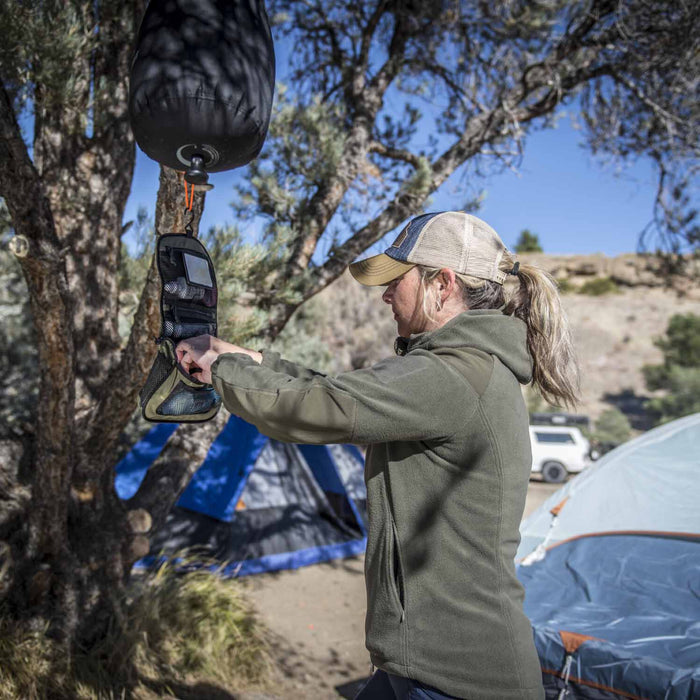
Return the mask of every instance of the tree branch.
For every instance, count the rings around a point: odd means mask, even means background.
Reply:
[[[436,62],[428,61],[424,63],[425,70],[436,75],[442,80],[445,85],[459,101],[466,113],[469,108],[469,105],[465,99],[466,95],[465,91],[454,81],[445,67]]]
[[[645,93],[641,86],[626,77],[617,71],[611,71],[611,77],[624,87],[653,112],[656,116],[661,118],[668,128],[668,121],[679,125],[683,125],[683,120],[679,117],[671,114],[657,103]]]
[[[393,9],[395,21],[388,57],[362,92],[356,105],[352,105],[353,127],[335,176],[318,189],[299,218],[303,232],[292,255],[288,272],[305,276],[299,287],[305,298],[315,294],[337,277],[354,258],[411,215],[415,215],[429,194],[434,191],[461,165],[474,156],[483,154],[486,146],[496,146],[511,138],[518,140],[521,126],[552,113],[566,96],[572,95],[577,86],[612,74],[614,70],[622,70],[635,57],[623,47],[616,51],[617,41],[622,39],[622,29],[615,13],[619,5],[617,0],[594,0],[592,6],[572,20],[565,35],[553,45],[538,63],[523,68],[520,77],[513,71],[508,73],[508,80],[499,81],[491,63],[483,66],[493,85],[489,107],[480,110],[476,97],[470,99],[476,111],[469,119],[458,139],[430,165],[405,150],[391,148],[370,138],[363,141],[359,136],[373,133],[375,118],[387,88],[406,63],[405,53],[407,42],[420,23],[415,16],[412,24],[404,25],[405,18],[399,6]],[[401,188],[378,216],[344,243],[331,251],[331,256],[321,267],[306,269],[319,240],[357,173],[357,164],[371,152],[422,167],[421,177]],[[279,331],[294,310],[295,304],[280,305],[273,313],[272,330]],[[440,66],[428,56],[415,60],[415,66],[440,74]],[[447,75],[446,89],[462,99],[467,93]],[[515,59],[526,61],[527,54],[520,53]]]
[[[554,88],[532,105],[510,106],[525,102],[528,96],[540,90],[548,82],[544,81],[530,84],[524,94],[520,86],[512,89],[504,95],[497,106],[471,120],[462,135],[431,164],[432,177],[422,192],[415,193],[402,189],[377,217],[339,247],[331,258],[312,272],[312,279],[307,289],[309,296],[318,292],[339,276],[348,264],[361,253],[379,240],[384,235],[420,209],[429,194],[435,191],[465,161],[481,152],[486,145],[496,143],[504,139],[503,127],[514,119],[518,123],[526,123],[553,110],[563,94]],[[576,84],[609,74],[611,68],[608,64],[601,66],[580,67],[563,77],[559,83],[568,93]]]
[[[410,35],[406,15],[402,12],[394,12],[395,27],[388,49],[388,58],[371,80],[367,89],[364,93],[364,99],[360,101],[374,108],[377,98],[382,99],[388,87],[398,74],[404,62],[406,45]]]
[[[161,454],[149,469],[137,492],[125,505],[128,510],[143,509],[150,513],[153,522],[151,532],[157,532],[165,521],[167,515],[182,493],[196,471],[204,461],[211,445],[226,424],[231,415],[223,408],[213,420],[200,424],[181,424],[168,441]]]
[[[368,66],[368,61],[372,40],[383,15],[385,14],[388,8],[388,4],[387,0],[378,0],[377,4],[362,32],[362,39],[358,59],[353,72],[352,89],[354,98],[359,97],[365,85],[365,76]]]
[[[30,158],[12,105],[4,86],[0,86],[0,146],[3,166],[0,170],[0,195],[5,198],[16,231],[29,239],[38,242],[46,239],[55,247],[56,253],[61,248],[55,233],[50,205],[43,188],[41,179]],[[46,234],[47,225],[50,232]]]
[[[111,466],[111,457],[115,452],[119,437],[137,407],[138,394],[147,377],[158,348],[152,340],[159,335],[160,319],[159,297],[160,283],[154,255],[151,263],[133,322],[130,335],[119,362],[112,370],[106,382],[109,389],[90,414],[88,423],[80,432],[89,436],[84,442],[81,456],[74,480],[80,489],[89,481],[95,478],[102,470]]]
[[[344,52],[342,50],[337,36],[335,24],[329,20],[321,4],[317,4],[314,8],[321,18],[323,23],[319,30],[323,31],[328,37],[331,48],[331,54],[333,61],[336,66],[345,66],[347,63]]]
[[[385,92],[401,68],[406,43],[409,37],[406,17],[401,13],[396,15],[396,22],[389,49],[389,57],[366,89],[362,91],[356,104],[347,104],[349,113],[354,114],[351,128],[335,176],[320,186],[304,207],[300,217],[299,230],[304,232],[296,240],[282,277],[282,281],[287,281],[304,273],[320,238],[358,173],[366,157],[370,137],[377,114],[381,108]]]
[[[416,168],[420,167],[422,161],[421,157],[414,154],[407,150],[394,148],[375,140],[371,142],[368,147],[368,152],[377,154],[384,157],[394,160],[402,161],[411,164]]]

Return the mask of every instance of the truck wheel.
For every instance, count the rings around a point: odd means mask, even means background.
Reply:
[[[542,475],[544,480],[549,483],[560,483],[564,481],[567,475],[567,469],[560,463],[551,461],[544,464],[542,468]]]

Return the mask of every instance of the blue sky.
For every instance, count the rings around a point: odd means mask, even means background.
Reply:
[[[479,213],[501,236],[507,245],[513,246],[521,229],[528,228],[537,234],[546,253],[603,253],[610,256],[635,251],[640,232],[650,220],[656,186],[651,164],[642,160],[616,177],[612,166],[602,167],[581,145],[581,134],[573,128],[568,118],[562,118],[557,128],[533,133],[528,138],[518,175],[509,171],[477,183],[476,188],[486,190],[486,198]],[[211,174],[210,180],[216,188],[208,194],[201,229],[234,221],[229,203],[233,198],[233,182],[245,174],[245,168],[237,171]],[[124,220],[134,219],[140,204],[153,213],[158,184],[158,166],[139,150],[133,184]],[[460,208],[465,200],[465,192],[459,181],[448,181],[433,197],[432,210]]]

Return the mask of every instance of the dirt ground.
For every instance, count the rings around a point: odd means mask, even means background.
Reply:
[[[363,574],[363,556],[320,564],[300,569],[249,577],[246,581],[249,593],[261,617],[272,632],[272,649],[275,665],[275,688],[273,693],[255,696],[262,699],[295,698],[318,700],[353,697],[370,672],[370,661],[364,643],[365,592]],[[531,480],[525,511],[525,517],[541,504],[558,487]]]

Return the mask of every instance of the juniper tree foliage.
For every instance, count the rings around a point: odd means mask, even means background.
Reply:
[[[344,0],[276,0],[272,5],[278,35],[289,40],[291,65],[286,88],[279,93],[267,147],[233,202],[239,215],[266,216],[268,240],[285,241],[289,247],[274,275],[254,291],[261,306],[272,310],[272,332],[281,327],[298,300],[318,291],[354,258],[411,215],[421,212],[432,194],[452,176],[462,179],[463,194],[458,205],[474,196],[482,175],[517,165],[531,130],[552,126],[560,106],[575,112],[585,128],[586,142],[594,153],[622,162],[651,157],[657,168],[659,184],[652,220],[641,241],[676,251],[700,244],[692,196],[698,160],[698,87],[700,10],[693,3],[595,0],[591,2],[402,2],[349,3]]]
[[[591,436],[598,444],[607,447],[618,445],[628,440],[632,437],[632,430],[630,422],[626,415],[616,407],[612,407],[603,411],[596,420],[594,425],[594,429]]]
[[[662,391],[663,395],[650,399],[645,407],[655,418],[658,424],[700,411],[700,316],[692,314],[677,314],[671,317],[665,335],[655,340],[655,345],[663,352],[663,360],[661,364],[644,366],[643,371],[648,389],[652,391]]]

